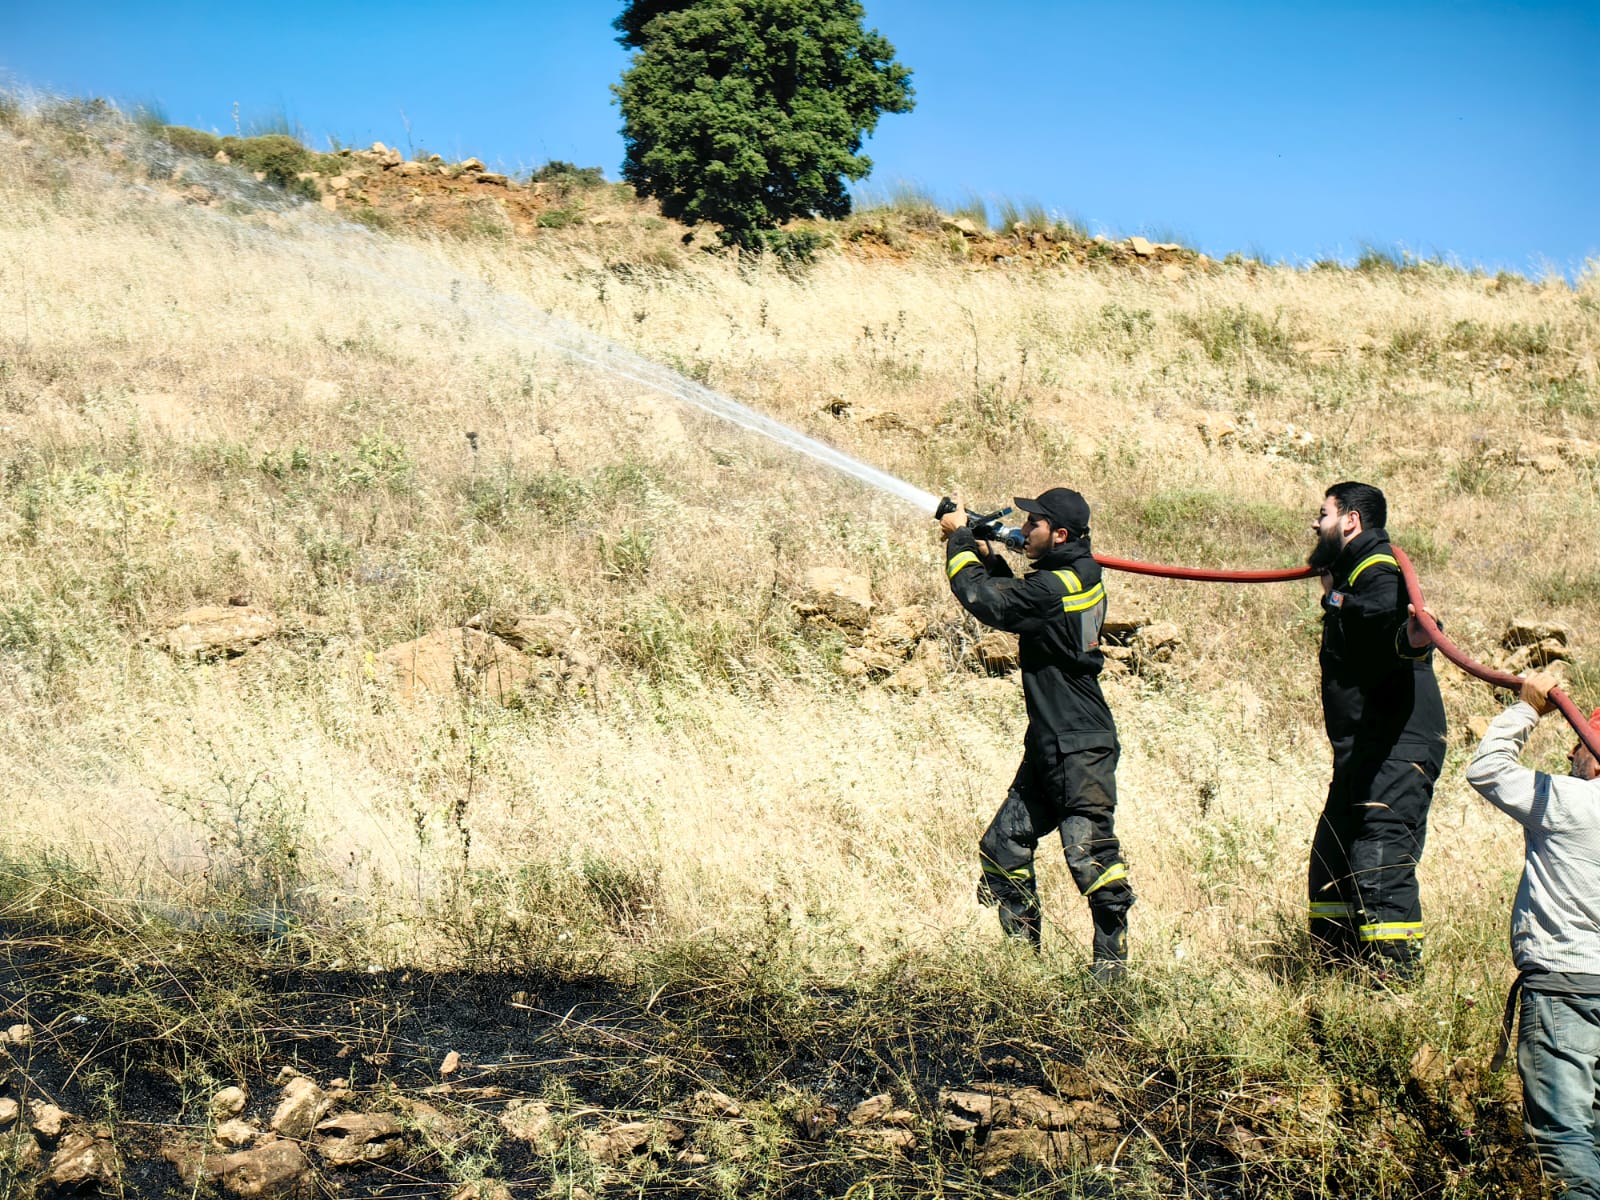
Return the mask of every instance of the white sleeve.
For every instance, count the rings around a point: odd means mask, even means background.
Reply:
[[[1488,802],[1515,819],[1526,827],[1537,823],[1534,816],[1537,789],[1537,773],[1521,764],[1518,757],[1538,720],[1538,714],[1528,705],[1519,701],[1494,719],[1467,768],[1467,780]]]

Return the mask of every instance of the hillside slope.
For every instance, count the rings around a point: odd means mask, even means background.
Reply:
[[[629,351],[926,490],[994,502],[1066,481],[1090,497],[1102,553],[1205,565],[1286,566],[1302,560],[1323,487],[1351,476],[1380,484],[1434,606],[1467,650],[1491,660],[1512,616],[1564,621],[1578,699],[1600,700],[1600,552],[1589,535],[1600,509],[1600,292],[1593,274],[1574,287],[1420,267],[1355,271],[1149,261],[1138,251],[975,255],[967,233],[945,228],[878,256],[847,236],[808,269],[699,253],[645,211],[501,229],[348,220],[209,161],[184,160],[105,114],[65,107],[7,114],[0,136],[0,400],[0,756],[5,910],[18,936],[70,935],[57,953],[97,978],[124,959],[260,964],[262,1013],[292,994],[358,986],[342,970],[496,972],[494,988],[536,993],[598,978],[639,1023],[667,996],[672,1027],[639,1032],[627,1089],[585,1097],[583,1081],[540,1080],[564,1127],[668,1111],[717,1079],[761,1114],[736,1149],[706,1133],[685,1159],[624,1155],[653,1187],[735,1194],[877,1178],[885,1193],[988,1188],[937,1090],[986,1081],[1106,1104],[1127,1186],[1167,1195],[1197,1179],[1230,1194],[1505,1193],[1518,1137],[1497,1082],[1407,1069],[1420,1043],[1485,1061],[1507,966],[1502,934],[1521,844],[1460,779],[1472,727],[1500,703],[1488,689],[1441,665],[1454,736],[1422,871],[1432,967],[1425,986],[1394,1003],[1301,969],[1302,866],[1328,772],[1316,701],[1314,589],[1304,584],[1234,589],[1113,577],[1112,606],[1129,642],[1106,686],[1124,740],[1119,825],[1135,871],[1137,986],[1112,1002],[1078,980],[1089,928],[1053,854],[1040,851],[1050,926],[1042,965],[1008,955],[973,896],[975,842],[1010,777],[1024,723],[1015,679],[990,674],[944,585],[931,517],[679,401]],[[151,1072],[150,1119],[193,1122],[208,1089],[297,1054],[228,1027],[168,1062],[124,1031],[124,1073]],[[586,1142],[517,1166],[542,1188],[600,1187],[624,1169]],[[861,1144],[811,1121],[881,1089],[913,1114]],[[394,1072],[350,1073],[358,1097],[415,1085],[445,1042],[407,1028]],[[1017,1167],[1068,1191],[1108,1152],[1098,1144]],[[13,983],[11,1019],[47,1023],[70,1060],[72,1004],[38,1002]],[[864,576],[872,607],[815,592],[817,567]],[[467,1180],[472,1171],[447,1153],[426,1169]],[[1556,763],[1564,736],[1544,730],[1535,756]],[[1193,1119],[1149,1116],[1181,1095]],[[305,1051],[326,1083],[336,1051]],[[1330,1176],[1328,1148],[1362,1147]],[[95,1020],[133,1019],[107,1000]]]

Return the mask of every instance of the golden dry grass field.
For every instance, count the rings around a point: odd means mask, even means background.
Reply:
[[[1040,849],[1049,928],[1040,964],[1008,952],[974,895],[976,842],[1019,757],[1023,717],[1016,679],[986,675],[946,584],[931,516],[811,462],[563,348],[596,334],[926,490],[995,502],[1064,482],[1090,498],[1101,553],[1205,566],[1282,567],[1302,562],[1325,485],[1356,477],[1386,489],[1392,529],[1457,643],[1487,661],[1515,615],[1569,623],[1575,698],[1600,703],[1600,275],[1533,281],[1413,263],[1294,269],[1245,261],[1160,268],[974,263],[959,235],[927,234],[892,258],[853,253],[847,225],[808,268],[702,253],[609,187],[589,201],[611,215],[532,237],[368,230],[314,205],[268,202],[248,180],[206,205],[144,161],[139,131],[78,112],[12,109],[0,135],[0,851],[8,920],[54,911],[64,893],[113,929],[158,939],[272,923],[272,953],[311,969],[559,970],[654,983],[685,963],[774,973],[795,989],[853,988],[892,1011],[897,991],[961,1008],[1001,1002],[1019,1030],[1036,1002],[1083,1038],[1076,1051],[1128,1087],[1154,1062],[1215,1062],[1205,1092],[1342,1088],[1348,1120],[1310,1152],[1289,1135],[1232,1191],[1207,1191],[1155,1135],[1125,1186],[1158,1194],[1275,1194],[1478,1195],[1512,1187],[1459,1128],[1443,1158],[1406,1065],[1420,1043],[1486,1064],[1510,963],[1504,936],[1521,841],[1463,782],[1471,723],[1503,700],[1441,663],[1453,737],[1421,871],[1428,928],[1426,983],[1398,997],[1298,969],[1306,853],[1329,767],[1317,704],[1315,584],[1233,587],[1108,576],[1112,613],[1175,623],[1175,653],[1106,681],[1123,742],[1118,823],[1135,876],[1133,996],[1109,1042],[1081,979],[1090,926],[1054,847]],[[586,682],[496,700],[467,690],[402,697],[383,672],[383,651],[479,613],[573,615]],[[805,571],[825,565],[868,576],[877,612],[916,606],[929,623],[910,670],[889,680],[843,673],[853,634],[798,617]],[[236,658],[192,659],[163,644],[179,613],[236,597],[274,615],[279,632]],[[877,1194],[987,1194],[918,1167],[881,1168]],[[1071,1171],[1030,1194],[1101,1194]],[[1557,765],[1566,734],[1540,731],[1532,760]],[[751,1168],[727,1194],[787,1193]]]

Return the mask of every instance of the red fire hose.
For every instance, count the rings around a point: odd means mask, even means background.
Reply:
[[[1391,545],[1419,624],[1437,649],[1449,660],[1468,673],[1489,683],[1514,691],[1519,691],[1524,679],[1515,675],[1490,669],[1469,658],[1445,636],[1426,609],[1417,575],[1407,555],[1399,548]],[[1257,583],[1286,581],[1312,577],[1318,573],[1309,567],[1270,571],[1225,570],[1168,566],[1095,555],[1095,559],[1102,567],[1125,572],[1169,578],[1215,582]],[[1593,727],[1569,697],[1561,689],[1553,689],[1549,694],[1551,700],[1572,726],[1583,744],[1600,760],[1600,731]]]

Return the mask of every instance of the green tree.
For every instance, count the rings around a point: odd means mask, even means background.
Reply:
[[[642,194],[657,197],[666,216],[721,224],[725,243],[763,244],[762,232],[792,217],[815,214],[839,218],[851,210],[845,181],[863,178],[873,165],[859,150],[882,112],[909,112],[914,102],[909,70],[894,60],[894,49],[884,37],[863,27],[864,9],[856,0],[630,0],[615,24],[621,43],[638,51],[614,91],[623,115],[626,152],[622,176]]]

